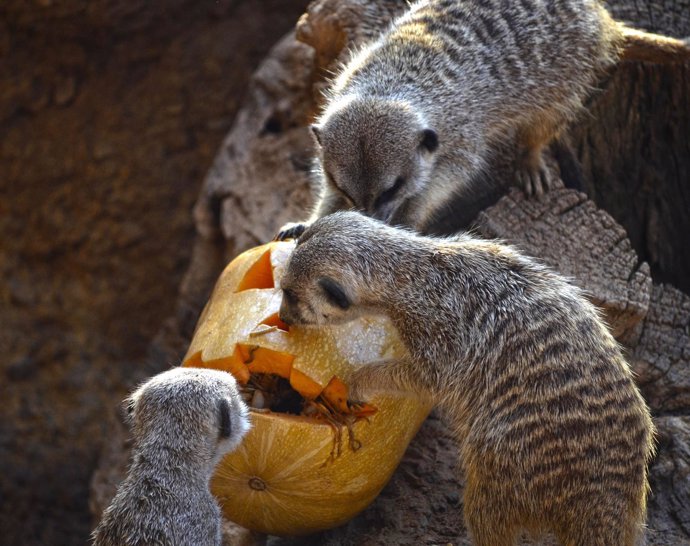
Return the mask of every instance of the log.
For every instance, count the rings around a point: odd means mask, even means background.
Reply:
[[[653,409],[658,413],[682,412],[687,414],[690,407],[690,297],[670,285],[653,286],[648,313],[642,326],[639,343],[633,353],[631,361],[637,374],[637,379],[645,397]]]
[[[650,466],[650,482],[651,490],[648,502],[648,529],[647,536],[648,546],[687,546],[690,542],[690,464],[690,416],[666,416],[654,420],[657,430],[658,452],[657,456]]]
[[[624,61],[601,86],[588,103],[588,113],[570,128],[568,136],[577,165],[573,183],[624,227],[640,259],[649,262],[654,281],[672,284],[686,293],[690,293],[690,249],[685,236],[690,230],[690,144],[690,61],[682,64],[664,65]],[[609,6],[615,17],[633,27],[681,38],[690,37],[690,2],[683,0],[626,1],[618,0]]]

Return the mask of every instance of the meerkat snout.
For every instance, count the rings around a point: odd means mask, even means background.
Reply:
[[[250,427],[248,410],[239,393],[235,379],[227,372],[192,368],[175,368],[153,377],[136,390],[124,403],[125,414],[134,438],[132,461],[128,474],[93,534],[95,546],[111,546],[127,544],[154,544],[216,546],[221,545],[221,518],[219,506],[209,491],[209,482],[215,467],[223,456],[237,447]]]
[[[289,326],[294,325],[297,321],[294,308],[296,304],[296,298],[292,292],[288,289],[283,289],[283,297],[279,311],[279,316],[280,320]]]
[[[349,321],[357,316],[351,313],[351,300],[345,288],[337,281],[328,277],[322,277],[317,279],[313,286],[305,286],[306,289],[298,291],[289,287],[283,288],[283,298],[279,312],[280,319],[289,325],[313,326],[325,324],[335,324]]]

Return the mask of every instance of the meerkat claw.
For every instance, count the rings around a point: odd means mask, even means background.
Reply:
[[[274,240],[279,241],[284,241],[290,239],[297,239],[305,230],[307,226],[303,223],[288,223],[282,227],[276,236]]]
[[[559,177],[541,161],[536,166],[519,168],[516,172],[516,181],[518,186],[522,188],[528,197],[534,196],[538,199],[541,199],[545,193],[558,186],[560,181]]]

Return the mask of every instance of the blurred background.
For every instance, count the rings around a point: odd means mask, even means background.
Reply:
[[[232,122],[253,71],[268,49],[295,24],[307,0],[3,0],[0,8],[0,364],[0,543],[20,545],[73,545],[86,543],[92,524],[88,509],[88,484],[106,432],[104,408],[114,408],[128,390],[129,378],[146,358],[147,344],[173,310],[181,278],[189,260],[194,232],[191,209],[213,157]]]

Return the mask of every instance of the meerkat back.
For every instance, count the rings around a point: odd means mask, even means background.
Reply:
[[[95,546],[138,545],[185,546],[219,546],[221,542],[220,526],[221,516],[219,507],[209,490],[209,481],[216,465],[224,454],[238,446],[249,427],[248,410],[240,396],[234,378],[226,372],[188,368],[175,368],[152,378],[135,391],[125,403],[134,438],[132,461],[126,477],[111,504],[105,511],[93,537]]]
[[[462,192],[471,200],[470,181],[478,179],[491,150],[499,143],[514,142],[518,149],[514,179],[530,193],[542,193],[556,181],[542,160],[542,150],[582,108],[582,104],[603,72],[618,59],[623,37],[620,25],[611,19],[598,0],[493,0],[481,1],[429,0],[418,2],[376,41],[357,52],[336,77],[330,89],[323,112],[312,127],[317,145],[317,184],[320,188],[319,203],[310,221],[338,210],[353,208],[393,225],[404,224],[422,231],[455,195]],[[281,231],[279,238],[298,236],[306,224],[290,224]]]

